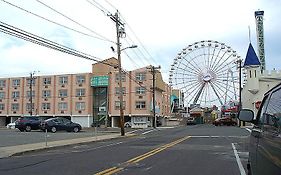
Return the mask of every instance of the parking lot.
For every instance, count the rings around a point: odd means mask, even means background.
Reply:
[[[45,142],[47,138],[48,143],[50,141],[64,140],[67,139],[72,139],[86,137],[94,137],[98,135],[102,135],[121,132],[119,128],[97,128],[95,131],[95,128],[85,128],[80,131],[81,132],[75,133],[71,132],[61,131],[54,133],[48,132],[46,133],[40,130],[34,130],[30,132],[21,132],[17,129],[12,129],[0,128],[0,147],[12,146],[19,145],[34,143]]]

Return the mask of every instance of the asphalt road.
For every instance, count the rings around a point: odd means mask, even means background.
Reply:
[[[237,175],[242,174],[246,166],[248,140],[249,132],[245,129],[234,127],[215,127],[211,125],[196,125],[167,129],[153,130],[140,133],[136,137],[124,138],[94,143],[76,145],[40,151],[33,152],[19,156],[0,159],[0,174],[10,175],[25,174],[38,174],[42,175],[63,174],[71,175],[110,174],[132,174],[136,175],[159,174],[163,175],[178,174],[207,175],[211,174],[222,175]]]

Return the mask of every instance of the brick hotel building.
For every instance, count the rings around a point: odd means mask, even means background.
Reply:
[[[117,65],[117,59],[113,58],[109,58],[101,63],[92,64],[92,73],[83,73],[73,74],[55,75],[37,76],[31,81],[29,77],[0,78],[0,126],[4,126],[9,123],[14,121],[21,116],[28,116],[32,115],[40,117],[54,117],[59,116],[68,118],[75,122],[79,123],[84,127],[90,127],[93,122],[97,122],[100,124],[105,124],[112,127],[119,127],[120,106],[119,97],[120,90],[118,82],[119,80],[118,68],[107,65]],[[138,128],[151,127],[153,114],[152,109],[152,75],[149,67],[142,68],[127,72],[122,75],[122,82],[123,100],[125,121],[131,121],[133,127]],[[171,88],[162,79],[162,74],[158,71],[156,73],[156,86],[155,90],[156,102],[156,116],[161,117],[170,116],[170,102]]]

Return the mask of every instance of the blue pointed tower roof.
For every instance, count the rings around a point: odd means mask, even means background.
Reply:
[[[255,66],[260,65],[260,62],[257,56],[251,43],[250,42],[248,49],[244,64],[244,66]]]

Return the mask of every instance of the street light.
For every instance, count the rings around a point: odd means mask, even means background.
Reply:
[[[131,45],[131,46],[126,47],[120,50],[121,51],[131,48],[137,48],[139,46],[135,45]]]

